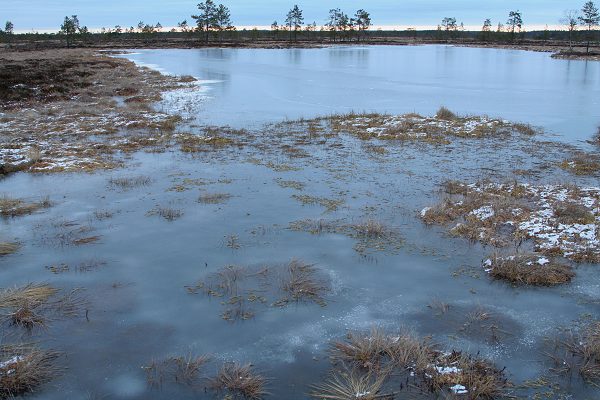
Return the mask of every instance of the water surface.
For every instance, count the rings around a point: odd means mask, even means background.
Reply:
[[[137,50],[127,58],[144,65],[148,65],[168,73],[194,76],[203,81],[210,99],[200,107],[202,121],[213,125],[231,125],[235,127],[257,126],[265,122],[353,111],[374,111],[392,113],[416,112],[430,115],[443,105],[457,112],[467,114],[485,114],[541,126],[569,141],[588,140],[600,123],[600,62],[552,59],[549,53],[510,50],[429,45],[425,46],[367,46],[331,47],[319,49],[199,49]]]

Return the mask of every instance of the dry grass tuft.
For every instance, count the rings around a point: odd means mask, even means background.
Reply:
[[[13,217],[20,216],[32,213],[40,209],[49,207],[52,205],[48,199],[44,199],[38,202],[28,203],[21,199],[17,199],[6,196],[2,196],[4,197],[0,197],[0,216],[7,217]]]
[[[317,204],[325,208],[329,212],[335,211],[339,208],[344,204],[344,200],[340,199],[333,199],[329,198],[312,196],[308,195],[298,195],[296,194],[291,197],[300,202],[304,205],[313,205]]]
[[[152,361],[150,365],[142,367],[146,372],[146,376],[147,384],[153,388],[161,388],[166,378],[174,382],[194,387],[199,385],[200,373],[205,365],[210,361],[210,357],[205,355],[201,356],[195,356],[189,354],[186,356],[171,357],[161,361]]]
[[[332,346],[332,361],[336,367],[331,376],[324,384],[313,386],[312,397],[327,399],[394,399],[402,391],[410,392],[415,389],[423,395],[431,394],[428,398],[454,398],[458,395],[464,395],[470,399],[490,399],[499,398],[507,394],[511,385],[506,379],[503,371],[496,368],[488,361],[455,351],[448,353],[439,351],[425,339],[419,338],[409,334],[388,335],[374,328],[370,334],[364,335],[349,334],[345,341],[334,342]]]
[[[310,395],[311,397],[319,399],[342,400],[365,400],[392,399],[394,398],[392,393],[387,394],[381,393],[387,377],[387,375],[355,370],[334,371],[328,379],[323,383],[319,385],[314,385]]]
[[[500,370],[487,361],[476,357],[465,355],[460,352],[453,351],[452,353],[438,357],[433,367],[429,369],[428,374],[431,391],[435,393],[447,393],[467,395],[468,399],[492,399],[503,398],[506,394],[511,385],[504,376],[504,370]]]
[[[60,373],[60,369],[55,366],[55,362],[59,355],[53,351],[42,350],[30,345],[0,345],[0,398],[7,399],[22,396],[34,392],[42,385],[50,381]]]
[[[64,295],[59,296],[60,290],[45,284],[29,284],[25,286],[5,289],[0,290],[0,314],[4,321],[8,321],[13,326],[18,326],[30,331],[37,327],[45,328],[48,320],[55,316],[73,316],[77,315],[84,302],[79,296],[79,290],[74,290]]]
[[[154,209],[147,212],[145,216],[153,216],[157,215],[163,218],[168,221],[173,221],[182,217],[185,214],[182,210],[169,207],[158,207]]]
[[[560,374],[570,375],[574,372],[579,374],[586,382],[597,386],[600,382],[600,321],[593,321],[579,332],[568,331],[564,337],[555,341],[553,350],[548,356],[554,361],[555,365],[553,371]]]
[[[562,202],[555,205],[554,213],[557,218],[558,222],[564,224],[594,224],[596,220],[594,215],[589,209],[582,205],[570,202]]]
[[[519,133],[530,136],[536,135],[539,132],[533,126],[529,124],[519,123],[516,123],[512,124],[513,131],[514,130]]]
[[[391,349],[392,339],[377,328],[373,328],[369,334],[349,333],[344,341],[338,341],[333,343],[332,348],[332,358],[360,368],[373,369],[381,369],[383,362],[389,363],[391,356]]]
[[[321,276],[319,269],[312,265],[294,259],[290,263],[271,266],[262,266],[253,268],[236,266],[227,266],[208,276],[205,281],[199,281],[195,286],[186,286],[187,291],[191,294],[203,293],[210,297],[221,299],[221,305],[225,307],[225,311],[221,314],[222,318],[228,321],[247,320],[253,318],[258,307],[284,307],[291,303],[313,303],[326,307],[325,295],[331,290],[326,277]]]
[[[45,303],[53,296],[57,294],[59,290],[46,284],[28,284],[27,286],[4,289],[0,291],[0,308],[16,308],[25,303],[36,304]]]
[[[329,290],[328,286],[323,282],[317,278],[318,271],[314,265],[306,264],[298,260],[292,260],[287,266],[281,286],[282,291],[286,294],[285,298],[278,301],[276,305],[282,306],[290,302],[313,302],[322,306],[327,305],[323,297]]]
[[[404,239],[401,233],[396,230],[385,225],[385,224],[373,219],[367,219],[362,222],[351,224],[344,223],[342,220],[318,220],[307,219],[290,222],[289,229],[296,231],[307,232],[313,234],[342,234],[357,240],[357,242],[354,248],[358,253],[365,254],[372,251],[379,251],[394,252],[400,249],[404,243]]]
[[[261,375],[255,372],[251,364],[242,365],[235,363],[225,363],[216,376],[210,380],[210,387],[214,390],[221,392],[227,392],[231,395],[236,396],[240,396],[245,399],[254,400],[262,399],[268,394],[266,387],[268,380]]]
[[[226,193],[205,193],[207,194],[203,194],[198,198],[198,202],[204,204],[221,204],[225,202],[231,198],[232,197],[230,194]]]
[[[536,254],[520,254],[515,256],[505,257],[500,257],[495,255],[490,259],[489,272],[491,276],[497,279],[504,280],[516,284],[522,284],[540,286],[552,286],[565,283],[570,282],[575,275],[571,266],[554,261]]]
[[[4,242],[0,242],[0,256],[4,256],[7,255],[12,254],[18,251],[21,247],[19,243]]]
[[[360,236],[373,239],[380,238],[387,236],[389,230],[384,224],[375,220],[369,219],[365,221],[354,225],[353,227],[357,234]]]
[[[151,177],[145,176],[134,176],[136,177],[131,177],[109,178],[109,186],[118,188],[122,190],[129,190],[138,187],[148,186],[152,181]]]
[[[435,351],[427,342],[407,333],[403,333],[396,336],[386,334],[377,328],[373,328],[369,334],[349,333],[344,341],[333,342],[331,353],[334,360],[340,361],[355,368],[361,368],[379,371],[387,370],[394,367],[399,367],[403,369],[409,369],[416,372],[424,370],[431,361]]]
[[[558,165],[563,169],[577,175],[594,175],[600,172],[600,159],[596,156],[590,154],[582,153],[578,153],[571,159],[566,159]]]
[[[455,120],[459,117],[458,116],[447,108],[443,106],[439,108],[439,109],[436,113],[435,117],[438,119],[452,121],[450,120]]]

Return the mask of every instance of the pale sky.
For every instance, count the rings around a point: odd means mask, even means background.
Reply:
[[[325,22],[329,9],[340,7],[350,15],[361,7],[370,12],[375,26],[422,27],[435,27],[443,17],[455,17],[467,27],[479,28],[485,18],[491,18],[494,25],[500,22],[505,23],[510,10],[517,9],[522,11],[526,29],[538,29],[547,24],[554,28],[566,9],[580,9],[585,0],[339,0],[335,1],[321,0],[298,0],[297,4],[304,10],[305,22],[309,23],[315,21],[319,26]],[[0,0],[0,23],[11,19],[17,31],[35,31],[57,30],[65,15],[77,14],[81,23],[92,29],[103,27],[112,27],[118,24],[124,27],[135,26],[140,21],[154,24],[159,21],[164,27],[175,26],[177,22],[187,19],[191,23],[191,16],[196,10],[197,0]],[[221,2],[230,8],[234,24],[239,27],[268,26],[276,19],[281,25],[287,11],[296,3],[288,0],[225,0]]]

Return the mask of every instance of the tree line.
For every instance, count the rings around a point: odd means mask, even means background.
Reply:
[[[319,32],[321,36],[328,35],[333,41],[354,39],[358,41],[365,37],[372,24],[370,13],[363,9],[357,10],[353,15],[349,15],[339,8],[331,9],[325,22],[319,28],[316,22],[305,24],[303,12],[299,5],[294,5],[285,16],[284,22],[280,25],[276,20],[271,25],[271,36],[276,39],[284,37],[291,41],[297,40],[300,32],[309,38]],[[180,22],[169,32],[199,33],[207,43],[212,37],[222,39],[225,32],[236,32],[229,8],[212,0],[206,0],[197,5],[199,13],[191,16],[194,22],[191,26],[186,20]],[[578,27],[584,27],[586,32],[586,48],[588,53],[596,29],[600,23],[600,12],[592,0],[585,2],[581,10],[567,10],[559,22],[567,28],[570,49],[577,38]],[[507,34],[512,42],[524,35],[524,23],[522,13],[518,10],[509,11],[508,19],[505,24],[500,21],[494,29],[490,18],[485,19],[479,35],[480,40],[487,41],[504,39]],[[77,15],[66,16],[58,32],[65,37],[69,46],[76,36],[85,36],[91,34],[86,26],[81,26]],[[117,25],[113,28],[103,28],[99,33],[106,34],[138,33],[145,34],[155,34],[163,31],[162,23],[148,24],[141,21],[137,25],[126,28]],[[449,39],[459,37],[465,30],[463,23],[458,23],[456,17],[444,17],[437,27],[437,39]],[[14,34],[14,24],[7,20],[4,30],[0,29],[0,34],[5,36]],[[255,27],[251,34],[258,37],[258,31]],[[407,29],[413,32],[416,38],[416,29]]]
[[[593,36],[594,29],[600,24],[600,13],[597,7],[593,1],[587,1],[583,6],[581,10],[567,10],[559,22],[566,27],[569,34],[569,46],[572,50],[573,43],[578,26],[583,26],[586,30],[586,52],[589,53],[589,49]],[[522,29],[524,24],[522,13],[518,10],[510,11],[506,22],[506,26],[501,22],[499,22],[495,31],[495,34],[508,33],[511,41],[514,41],[518,35],[523,33]],[[445,17],[437,28],[439,37],[443,31],[447,38],[455,38],[465,28],[462,22],[459,26],[455,17]],[[487,18],[484,22],[481,30],[480,39],[487,41],[493,40],[494,36],[491,19]]]

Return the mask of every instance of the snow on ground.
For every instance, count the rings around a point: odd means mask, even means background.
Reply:
[[[442,136],[477,137],[489,136],[511,132],[514,126],[505,121],[484,117],[459,117],[447,120],[434,117],[425,117],[413,114],[389,116],[385,115],[367,116],[357,116],[343,117],[337,121],[339,125],[338,129],[352,131],[360,133],[367,133],[372,136],[382,138],[394,137],[400,139],[424,139]]]
[[[523,237],[533,240],[536,250],[548,254],[559,254],[577,261],[592,261],[600,257],[600,187],[579,187],[572,185],[548,185],[481,183],[463,185],[468,191],[466,195],[476,197],[478,201],[473,209],[461,209],[463,218],[468,217],[475,220],[475,224],[481,227],[482,231],[492,223],[495,229],[508,225],[513,226],[516,230],[514,238]],[[514,202],[520,202],[524,207],[513,207],[508,214],[496,215],[495,208],[499,199],[509,199]],[[576,213],[570,217],[571,221],[562,217],[560,209],[567,206],[577,208]],[[420,211],[421,217],[426,217],[433,208],[427,207]],[[453,207],[462,207],[467,203],[462,200],[451,203]],[[545,258],[539,258],[538,263],[545,266],[549,261]]]

